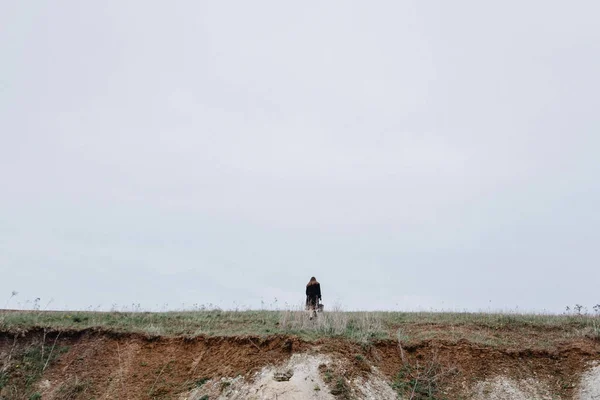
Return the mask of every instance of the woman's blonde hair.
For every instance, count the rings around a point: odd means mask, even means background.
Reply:
[[[309,282],[308,281],[307,287],[315,284],[319,284],[319,283],[314,276],[312,277],[311,278]]]

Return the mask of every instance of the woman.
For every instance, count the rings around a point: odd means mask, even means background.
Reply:
[[[320,285],[318,281],[312,276],[306,287],[306,307],[310,312],[310,318],[312,319],[316,314],[317,305],[319,300],[321,300],[321,294]]]

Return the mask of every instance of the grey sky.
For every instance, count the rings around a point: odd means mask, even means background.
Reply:
[[[600,46],[599,3],[594,1],[304,2],[12,1],[0,0],[0,297],[20,292],[9,305],[27,307],[38,296],[52,308],[119,307],[137,303],[149,310],[213,303],[225,308],[269,305],[300,304],[305,283],[313,274],[322,282],[325,304],[340,303],[345,309],[505,309],[562,311],[567,304],[599,304],[600,154]]]

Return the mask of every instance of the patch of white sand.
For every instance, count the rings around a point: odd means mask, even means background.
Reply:
[[[590,370],[583,374],[580,383],[578,396],[575,398],[578,400],[600,400],[600,365],[597,364],[590,369]]]
[[[398,400],[398,395],[378,371],[374,368],[372,368],[372,374],[370,375],[368,380],[362,380],[353,382],[353,386],[358,387],[356,395],[359,399],[370,400]]]
[[[237,399],[260,400],[264,399],[295,400],[311,399],[318,400],[333,400],[334,398],[330,393],[322,379],[318,368],[320,364],[330,364],[330,359],[321,355],[294,354],[290,359],[287,364],[276,368],[266,368],[262,370],[253,382],[244,384],[241,388],[232,390],[232,393],[224,398],[231,399]],[[287,381],[277,381],[273,379],[275,372],[293,370],[293,376]]]
[[[330,394],[329,390],[319,374],[319,364],[330,364],[332,359],[321,355],[295,354],[284,365],[264,367],[251,382],[244,381],[241,377],[231,380],[222,379],[215,382],[209,382],[204,387],[194,391],[184,398],[188,400],[200,400],[204,394],[209,394],[209,398],[213,399],[216,393],[218,399],[245,400],[270,400],[274,399],[281,400],[334,400],[334,396]],[[276,381],[273,376],[279,372],[284,372],[290,370],[294,373],[288,381]]]
[[[493,379],[478,382],[473,389],[473,400],[552,400],[553,398],[546,386],[534,379],[525,379],[517,380],[501,376],[498,376]]]
[[[182,400],[199,400],[208,395],[209,399],[237,400],[335,400],[334,396],[330,393],[330,389],[320,376],[319,365],[324,364],[329,366],[336,362],[328,356],[311,354],[295,354],[287,362],[277,366],[267,366],[255,375],[251,381],[245,381],[241,376],[234,379],[224,378],[210,382],[180,398]],[[377,369],[373,368],[367,379],[358,379],[351,382],[347,381],[352,392],[352,398],[368,400],[397,400],[397,395]],[[275,374],[289,371],[294,371],[289,381],[278,381],[274,379]]]

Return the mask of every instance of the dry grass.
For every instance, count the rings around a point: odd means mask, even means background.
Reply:
[[[61,385],[58,390],[58,394],[62,400],[75,400],[85,398],[90,398],[87,394],[90,387],[90,383],[85,380],[81,380],[76,376],[72,377]]]
[[[528,332],[554,332],[558,339],[589,338],[600,341],[600,317],[596,315],[566,315],[498,313],[392,312],[345,312],[340,310],[326,311],[312,321],[303,309],[289,310],[234,311],[212,310],[172,312],[77,312],[33,311],[0,311],[0,332],[12,332],[42,328],[59,331],[72,329],[77,330],[93,328],[119,332],[132,332],[158,336],[191,336],[206,335],[221,336],[293,334],[308,340],[324,337],[344,337],[359,341],[386,338],[396,339],[400,329],[403,344],[437,338],[453,341],[464,339],[487,346],[506,345],[515,337],[522,337]]]
[[[320,313],[316,317],[311,319],[309,313],[305,311],[280,311],[280,328],[282,332],[290,334],[298,334],[304,336],[316,337],[321,336],[341,336],[362,342],[371,340],[375,338],[382,338],[387,337],[387,331],[384,326],[382,319],[375,316],[371,313],[365,312],[350,313],[337,310],[335,311]]]
[[[438,358],[437,351],[434,350],[431,358],[421,363],[417,360],[412,364],[405,362],[395,379],[392,383],[392,387],[402,398],[418,400],[427,400],[441,399],[445,397],[440,395],[440,387],[443,387],[446,381],[450,380],[458,374],[458,369],[452,366],[443,365]]]

